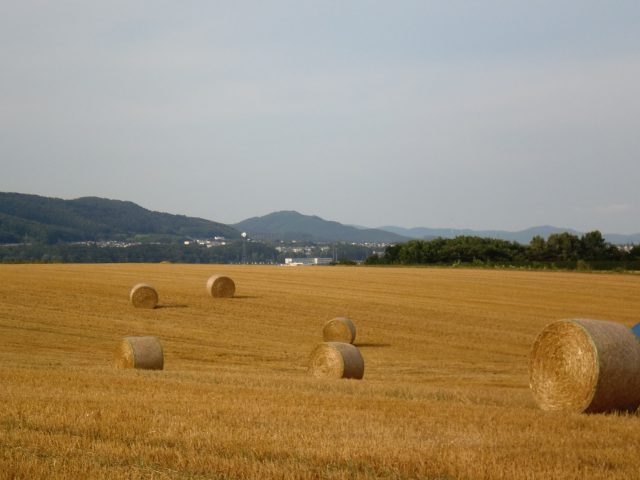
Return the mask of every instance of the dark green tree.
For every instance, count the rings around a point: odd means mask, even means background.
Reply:
[[[596,230],[583,234],[580,240],[581,250],[581,258],[585,260],[603,260],[607,258],[609,252],[608,245],[605,240],[600,231]]]
[[[578,260],[580,258],[581,248],[581,244],[580,240],[577,236],[567,232],[550,235],[546,243],[546,249],[547,259],[552,261],[569,262]]]
[[[547,253],[546,250],[546,242],[544,238],[536,234],[531,240],[528,247],[528,256],[529,260],[536,261],[545,261]]]

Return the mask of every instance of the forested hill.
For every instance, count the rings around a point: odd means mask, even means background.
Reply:
[[[279,211],[264,216],[249,218],[233,226],[239,230],[245,231],[253,238],[265,240],[273,240],[323,242],[387,243],[393,243],[406,241],[410,239],[391,232],[376,229],[358,228],[342,224],[338,222],[325,220],[317,216],[304,215],[294,211]]]
[[[150,211],[132,202],[90,197],[68,200],[16,193],[8,193],[0,192],[0,243],[38,242],[51,244],[61,242],[111,240],[126,240],[139,236],[204,238],[215,236],[223,236],[231,239],[239,237],[239,232],[233,228],[223,224],[203,219],[165,213]]]

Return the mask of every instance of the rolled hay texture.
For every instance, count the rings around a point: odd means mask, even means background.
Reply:
[[[115,361],[116,367],[126,369],[130,368],[141,369],[162,370],[164,365],[164,359],[162,346],[157,337],[151,336],[132,336],[123,338],[115,352]]]
[[[340,342],[326,342],[318,345],[310,355],[308,371],[312,376],[322,378],[343,378],[362,379],[364,374],[364,360],[358,348],[351,344]]]
[[[142,283],[139,283],[132,288],[130,292],[130,300],[134,307],[139,308],[147,308],[152,309],[156,307],[158,303],[158,294],[154,287],[150,285]]]
[[[529,367],[530,387],[537,404],[544,410],[592,413],[597,413],[618,410],[635,410],[640,404],[640,344],[631,330],[623,325],[607,321],[583,319],[571,319],[554,322],[546,326],[534,342],[531,353]]]
[[[212,297],[233,297],[235,293],[235,285],[234,281],[230,278],[226,276],[220,275],[212,275],[208,280],[206,285],[207,291]]]
[[[345,317],[337,317],[327,321],[323,328],[323,340],[326,342],[340,342],[353,344],[356,336],[356,328],[353,322],[349,319]]]

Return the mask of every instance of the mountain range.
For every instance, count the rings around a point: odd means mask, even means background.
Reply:
[[[203,219],[150,211],[132,202],[92,197],[85,197],[72,200],[68,200],[16,193],[0,193],[0,243],[20,243],[26,240],[46,243],[132,239],[137,236],[148,236],[165,239],[177,239],[187,237],[203,238],[217,236],[223,236],[229,238],[240,238],[240,232],[226,225]]]
[[[325,220],[317,216],[304,215],[294,211],[281,211],[258,217],[253,217],[233,225],[236,229],[247,232],[250,237],[260,240],[272,240],[324,242],[383,243],[396,243],[406,241],[410,239],[394,232],[379,229],[361,228],[345,225],[338,222]]]
[[[453,238],[459,236],[475,236],[493,238],[516,242],[526,244],[535,236],[539,236],[546,239],[552,234],[567,232],[578,236],[582,233],[568,228],[562,228],[551,226],[543,226],[533,227],[523,230],[514,232],[497,230],[450,229],[419,227],[410,229],[393,226],[379,227],[387,231],[393,232],[406,237],[419,239],[448,238]]]
[[[551,235],[565,232],[579,236],[585,233],[569,228],[563,228],[545,225],[547,226],[541,226],[533,227],[518,231],[488,230],[452,229],[443,229],[420,227],[410,229],[401,227],[391,226],[378,227],[379,229],[392,232],[407,237],[414,239],[453,238],[460,236],[473,236],[493,238],[516,242],[524,244],[528,244],[534,236],[539,236],[546,239]],[[617,245],[621,245],[636,244],[640,243],[640,233],[631,234],[602,233],[603,236],[607,242]]]
[[[385,226],[374,228],[353,225],[349,226],[333,221],[324,220],[319,217],[304,215],[294,211],[279,211],[260,217],[254,217],[232,225],[238,229],[247,232],[252,238],[272,240],[277,239],[323,242],[330,241],[341,241],[363,243],[399,243],[414,239],[453,238],[459,236],[473,236],[493,238],[528,244],[535,235],[547,239],[550,235],[566,232],[579,236],[583,233],[573,229],[550,226],[538,226],[519,231],[455,229],[429,228],[425,227],[407,228],[395,226]],[[627,235],[619,234],[602,234],[608,242],[616,244],[640,243],[640,234]]]
[[[231,226],[209,220],[148,210],[132,202],[92,197],[86,197],[70,200],[15,193],[0,192],[0,244],[21,243],[27,241],[47,243],[110,240],[129,240],[141,237],[168,241],[192,238],[206,238],[221,236],[230,239],[240,239],[240,232],[246,232],[250,238],[261,241],[292,241],[326,243],[338,242],[357,243],[399,243],[414,239],[451,238],[463,235],[495,238],[527,244],[536,235],[546,238],[553,233],[569,232],[578,236],[582,233],[572,229],[549,226],[540,226],[514,232],[498,230],[443,229],[420,227],[410,229],[394,226],[372,228],[347,225],[294,211],[281,211],[258,217],[252,217]],[[602,233],[608,242],[616,244],[640,244],[640,234],[629,235]]]

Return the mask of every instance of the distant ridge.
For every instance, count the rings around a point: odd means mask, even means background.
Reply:
[[[317,216],[304,215],[296,211],[280,211],[263,216],[250,218],[233,225],[238,230],[247,232],[249,236],[258,240],[282,240],[286,241],[331,242],[376,243],[397,243],[410,240],[406,237],[392,232],[368,228],[360,228],[344,225],[338,222],[325,220]]]
[[[394,226],[387,226],[379,227],[379,229],[416,239],[451,238],[459,236],[477,236],[519,242],[517,243],[528,244],[534,236],[539,236],[546,239],[551,235],[566,232],[579,236],[585,233],[569,228],[563,228],[547,225],[528,228],[524,230],[512,232],[500,230],[492,230],[480,231],[468,229],[443,229],[422,227],[410,228],[406,228]],[[603,236],[607,242],[619,245],[640,243],[640,233],[627,235],[621,234],[611,234],[603,233]]]
[[[209,220],[148,210],[132,202],[94,197],[86,197],[70,200],[18,193],[0,192],[0,244],[34,242],[49,243],[110,240],[127,240],[142,237],[147,241],[173,241],[184,238],[206,238],[221,236],[231,239],[238,239],[241,231],[246,231],[254,240],[275,241],[373,243],[402,243],[412,239],[452,238],[465,235],[499,239],[528,244],[534,236],[548,237],[552,234],[567,232],[578,236],[584,233],[573,229],[550,226],[538,226],[519,231],[455,229],[429,228],[425,227],[407,228],[392,226],[369,228],[358,225],[347,225],[291,210],[275,212],[259,217],[253,217],[231,226]],[[615,245],[640,244],[640,233],[628,235],[611,233],[603,233],[605,240]]]
[[[149,235],[179,238],[203,238],[217,236],[223,236],[227,238],[239,238],[239,232],[227,225],[203,219],[150,211],[132,202],[92,197],[86,197],[70,200],[15,193],[0,193],[0,243],[17,243],[33,241],[47,243],[129,239],[138,235]]]

